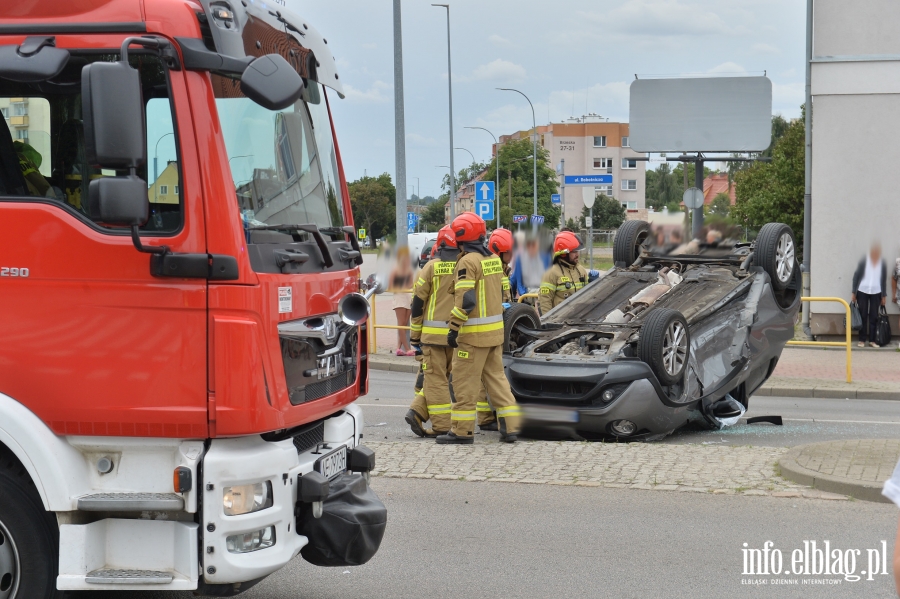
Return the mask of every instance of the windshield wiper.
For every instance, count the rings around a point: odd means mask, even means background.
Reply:
[[[318,228],[315,224],[275,224],[273,225],[266,225],[250,226],[246,228],[250,231],[259,230],[301,231],[308,233],[312,236],[315,241],[319,251],[321,260],[326,268],[330,268],[335,264],[326,241]]]

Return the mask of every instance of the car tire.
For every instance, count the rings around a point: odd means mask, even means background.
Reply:
[[[0,449],[0,599],[60,599],[64,594],[56,589],[56,580],[58,571],[59,539],[58,526],[53,515],[45,511],[41,500],[26,470],[11,454]]]
[[[503,352],[508,354],[518,348],[518,344],[516,343],[514,327],[519,324],[524,324],[530,328],[535,329],[540,329],[540,317],[535,309],[531,305],[520,303],[514,303],[503,313],[504,327]]]
[[[631,266],[640,255],[641,248],[650,236],[651,230],[649,223],[639,220],[625,221],[617,231],[613,246],[613,257],[615,265],[621,267],[626,267]]]
[[[666,308],[658,308],[651,311],[642,325],[637,349],[638,357],[649,365],[654,374],[663,386],[669,386],[681,382],[686,370],[690,353],[690,335],[686,320],[680,312]]]
[[[788,225],[781,223],[768,223],[761,228],[756,241],[754,261],[756,265],[761,266],[770,277],[773,288],[777,291],[784,291],[791,283],[795,272],[799,267],[796,257],[796,243],[792,229]]]

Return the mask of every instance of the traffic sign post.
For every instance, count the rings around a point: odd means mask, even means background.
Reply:
[[[583,203],[589,210],[589,215],[586,219],[585,223],[588,228],[588,237],[589,269],[593,271],[593,217],[593,208],[596,198],[596,194],[593,189],[583,188]]]
[[[481,199],[475,201],[474,205],[475,209],[475,213],[485,221],[494,220],[494,202],[491,200],[479,200]]]

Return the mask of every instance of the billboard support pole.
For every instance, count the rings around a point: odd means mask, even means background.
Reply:
[[[692,222],[692,236],[695,240],[700,238],[700,234],[704,224],[704,205],[702,202],[700,208],[694,208]],[[695,164],[695,187],[700,190],[701,194],[703,193],[704,169],[703,155],[698,152]]]

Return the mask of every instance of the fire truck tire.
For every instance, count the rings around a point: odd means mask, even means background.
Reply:
[[[59,535],[57,523],[53,515],[45,511],[39,496],[28,474],[15,457],[0,448],[0,599],[62,599],[63,593],[55,589],[58,570]]]

